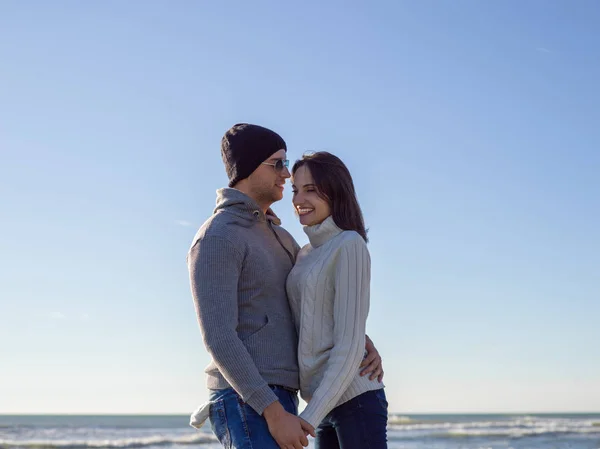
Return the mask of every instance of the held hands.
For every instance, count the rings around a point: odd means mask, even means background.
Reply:
[[[309,424],[300,418],[286,411],[278,400],[268,406],[264,411],[263,414],[267,422],[268,427],[271,434],[281,449],[301,449],[308,446],[307,434],[315,436],[314,428]]]
[[[384,375],[381,356],[380,356],[371,339],[366,335],[366,342],[365,349],[367,350],[367,354],[361,363],[360,368],[366,367],[361,371],[360,375],[363,376],[370,374],[369,379],[373,381],[376,377],[381,383]]]
[[[268,406],[263,413],[268,425],[269,431],[281,449],[301,449],[308,446],[308,435],[315,437],[315,431],[314,427],[304,420],[295,415],[288,413],[278,400]],[[369,379],[373,381],[376,377],[380,383],[384,375],[381,356],[370,338],[366,335],[366,343],[365,347],[367,354],[360,366],[363,369],[359,375],[364,376],[370,374]]]
[[[305,434],[305,436],[311,435],[312,437],[316,437],[316,435],[314,427],[302,418],[299,418],[301,422],[302,427]]]

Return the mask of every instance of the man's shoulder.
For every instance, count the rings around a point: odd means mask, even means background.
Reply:
[[[278,225],[272,222],[272,225],[275,230],[277,234],[281,238],[282,238],[288,243],[293,246],[294,252],[295,253],[297,253],[300,249],[300,247],[290,232],[288,231],[280,225]]]
[[[282,235],[286,235],[285,236],[293,239],[292,235],[282,226],[274,223],[275,222],[271,222],[273,228],[277,230],[278,234]]]
[[[241,242],[239,231],[234,219],[226,212],[218,212],[209,217],[200,227],[194,237],[192,243],[192,247],[199,241],[205,239],[221,239],[235,245],[239,245]]]

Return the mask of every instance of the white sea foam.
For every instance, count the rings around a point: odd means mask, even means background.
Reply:
[[[173,437],[167,437],[155,435],[143,438],[105,439],[67,440],[48,439],[44,440],[40,439],[28,440],[10,440],[0,439],[0,447],[7,448],[24,448],[39,449],[43,448],[62,449],[86,449],[109,448],[121,449],[130,448],[138,448],[152,446],[193,445],[212,443],[216,441],[215,438],[207,434],[195,434]]]
[[[529,436],[551,434],[596,434],[600,435],[600,426],[597,419],[561,418],[547,417],[523,416],[503,419],[480,421],[470,421],[463,418],[458,421],[442,421],[410,419],[403,419],[407,417],[390,417],[389,428],[394,438],[437,437],[458,437],[475,436],[506,437],[515,438]]]

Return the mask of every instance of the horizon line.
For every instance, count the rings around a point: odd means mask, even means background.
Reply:
[[[393,412],[389,412],[389,416],[396,415],[410,415],[414,416],[425,415],[571,415],[600,414],[600,411],[548,411],[540,412],[530,411],[526,412],[522,411],[504,412],[493,411],[483,412]],[[36,416],[40,417],[45,416],[65,417],[70,416],[93,417],[163,417],[191,416],[191,412],[181,413],[81,413],[77,412],[71,413],[8,413],[0,412],[0,417],[15,416],[28,416],[32,417]]]

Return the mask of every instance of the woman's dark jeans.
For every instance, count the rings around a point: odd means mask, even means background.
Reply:
[[[387,433],[388,405],[385,394],[384,389],[364,393],[337,407],[328,414],[316,430],[315,449],[387,449]]]

